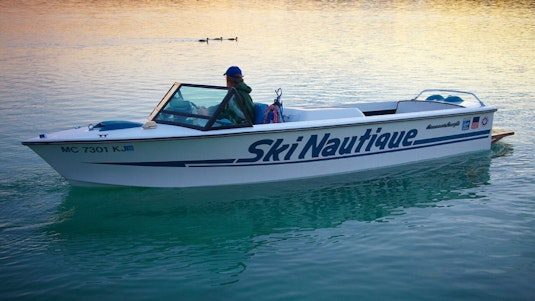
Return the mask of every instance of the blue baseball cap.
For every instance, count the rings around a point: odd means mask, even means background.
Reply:
[[[243,77],[241,69],[237,66],[232,66],[227,69],[227,71],[222,75],[225,75],[231,77]]]

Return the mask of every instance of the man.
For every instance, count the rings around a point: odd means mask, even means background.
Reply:
[[[226,83],[227,87],[232,87],[236,90],[239,102],[240,100],[244,107],[247,111],[247,113],[250,117],[253,124],[255,120],[255,111],[253,102],[250,94],[252,90],[248,85],[244,83],[241,69],[237,66],[230,66],[224,74],[226,77]]]

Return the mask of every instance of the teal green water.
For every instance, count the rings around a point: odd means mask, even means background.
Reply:
[[[534,132],[535,60],[535,5],[530,1],[403,1],[399,2],[307,1],[286,2],[136,1],[52,1],[0,2],[0,300],[514,300],[534,300],[535,261]],[[412,97],[423,88],[453,88],[473,91],[488,104],[499,107],[494,126],[517,132],[486,152],[364,173],[261,185],[233,186],[205,189],[73,188],[19,141],[41,133],[112,119],[144,119],[174,81],[223,85],[223,70],[234,63],[241,67],[257,101],[272,101],[275,89],[282,87],[284,104],[319,104],[386,100]],[[197,39],[238,36],[239,40],[198,43]]]

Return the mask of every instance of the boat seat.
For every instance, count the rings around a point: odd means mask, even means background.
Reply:
[[[300,108],[298,109],[285,109],[284,115],[289,115],[289,121],[308,121],[313,120],[334,119],[343,118],[362,117],[366,116],[357,108]]]
[[[255,124],[263,124],[264,122],[264,114],[268,106],[267,104],[259,103],[254,103],[255,115]]]

